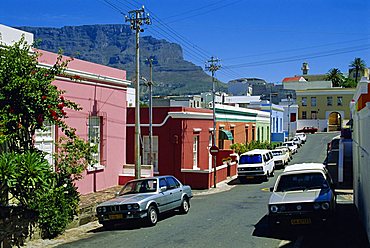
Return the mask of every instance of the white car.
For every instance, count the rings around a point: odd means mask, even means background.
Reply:
[[[298,147],[302,147],[300,146],[304,143],[303,142],[300,138],[301,137],[296,136],[290,141],[293,141],[297,146]]]
[[[282,224],[295,225],[302,225],[314,223],[320,223],[327,222],[333,217],[336,206],[336,197],[332,180],[324,164],[314,163],[304,163],[287,166],[283,172],[277,179],[274,187],[269,189],[272,193],[268,206],[269,212],[268,216],[270,225]]]
[[[301,139],[303,143],[305,143],[307,139],[307,135],[304,133],[297,133],[295,136],[300,138]]]
[[[261,178],[266,181],[267,181],[269,177],[273,176],[274,168],[274,162],[272,153],[270,150],[256,149],[255,150],[249,151],[240,155],[239,162],[237,168],[238,177],[239,181],[243,181],[246,179],[250,179]]]
[[[293,154],[297,153],[298,149],[298,146],[292,141],[287,141],[283,143],[282,146],[288,147],[292,152],[292,154]]]
[[[274,160],[275,169],[280,169],[285,167],[285,165],[287,165],[289,161],[289,154],[288,149],[273,149],[272,152]]]

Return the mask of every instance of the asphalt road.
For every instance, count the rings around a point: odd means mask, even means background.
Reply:
[[[192,198],[190,212],[186,215],[180,215],[176,213],[169,213],[163,216],[155,227],[143,227],[139,225],[127,225],[117,226],[113,231],[107,231],[100,227],[92,230],[88,238],[60,246],[58,247],[86,247],[90,248],[99,247],[159,247],[163,248],[170,247],[283,247],[287,248],[310,247],[368,247],[366,237],[357,218],[356,211],[351,202],[338,205],[338,212],[334,225],[328,228],[321,227],[289,228],[271,232],[267,224],[267,204],[270,194],[269,187],[273,186],[276,177],[280,172],[276,172],[274,177],[267,182],[259,183],[260,182],[241,184],[236,179],[229,183],[236,186],[229,191],[208,195],[202,195]],[[291,163],[310,162],[324,162],[326,155],[326,144],[338,133],[320,134],[309,135],[306,143],[294,157]]]

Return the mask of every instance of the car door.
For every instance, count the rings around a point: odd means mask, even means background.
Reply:
[[[158,195],[157,202],[158,207],[160,212],[162,212],[166,211],[170,209],[170,202],[172,201],[170,196],[171,196],[169,188],[167,182],[165,178],[160,178],[159,181],[159,189],[160,191]],[[166,187],[166,190],[162,191],[160,189],[164,187]]]
[[[180,184],[172,177],[166,177],[167,183],[169,186],[169,190],[171,202],[169,205],[170,205],[170,209],[173,209],[178,207],[181,205],[182,189],[180,188]]]

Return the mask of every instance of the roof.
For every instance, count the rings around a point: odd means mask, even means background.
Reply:
[[[299,164],[296,164],[290,165],[286,167],[285,168],[283,172],[303,171],[308,170],[324,170],[325,166],[324,164],[318,163],[303,163]]]
[[[299,81],[305,81],[303,77],[303,80],[302,79],[302,77],[300,76],[296,76],[294,77],[290,77],[284,78],[282,82],[295,82]]]
[[[271,150],[261,149],[256,149],[249,151],[242,154],[240,155],[249,155],[260,154],[264,154],[269,152]]]

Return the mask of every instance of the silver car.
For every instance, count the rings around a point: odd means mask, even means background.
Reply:
[[[298,225],[315,223],[320,222],[328,222],[333,215],[336,207],[336,197],[333,183],[327,170],[323,164],[315,163],[304,163],[287,166],[282,174],[278,178],[274,187],[270,189],[272,192],[268,206],[268,215],[270,224],[274,225],[279,224],[284,224]]]
[[[120,192],[117,193],[115,198],[98,205],[96,209],[98,220],[105,228],[109,228],[117,223],[132,219],[143,219],[149,225],[153,226],[157,224],[159,214],[168,211],[177,209],[184,214],[188,213],[190,206],[190,200],[193,196],[190,186],[184,185],[173,176],[161,176],[156,177],[134,180],[127,182]]]

